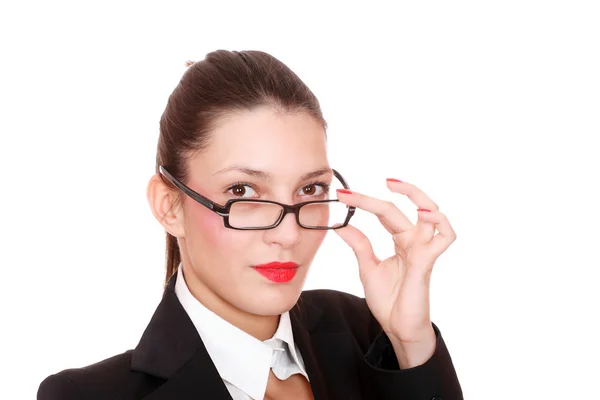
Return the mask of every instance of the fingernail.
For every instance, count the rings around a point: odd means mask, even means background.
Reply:
[[[431,212],[431,210],[422,208],[418,208],[417,211]]]
[[[402,183],[403,181],[393,178],[387,178],[386,180],[390,182],[398,182]]]
[[[338,194],[339,193],[348,194],[353,194],[353,192],[349,190],[345,189],[337,189]]]

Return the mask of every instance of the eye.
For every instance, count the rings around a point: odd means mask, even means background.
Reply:
[[[306,195],[315,197],[317,196],[321,196],[327,193],[328,191],[328,185],[327,185],[323,183],[315,183],[304,186],[300,189],[301,193],[299,194],[304,195]]]
[[[246,184],[243,184],[239,183],[241,184],[236,184],[232,186],[228,189],[228,193],[236,197],[244,198],[249,197],[257,197],[257,193],[255,191],[250,185]]]

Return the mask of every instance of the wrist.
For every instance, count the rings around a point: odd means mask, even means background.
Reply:
[[[430,324],[430,329],[419,336],[415,340],[407,341],[400,341],[397,336],[393,334],[388,334],[388,337],[391,343],[401,369],[406,369],[418,366],[423,364],[432,357],[435,352],[436,346],[436,336],[432,326]]]

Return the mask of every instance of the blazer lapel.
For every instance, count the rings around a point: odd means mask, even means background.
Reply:
[[[323,310],[315,303],[308,298],[309,292],[303,292],[297,303],[290,312],[294,337],[304,360],[315,400],[335,400],[339,399],[352,400],[358,400],[364,397],[358,380],[348,380],[348,376],[359,373],[353,370],[361,360],[356,360],[356,342],[351,333],[342,329],[342,325],[331,316],[321,324],[317,325],[323,314]]]
[[[167,381],[143,399],[149,400],[174,399],[188,400],[208,398],[218,400],[231,400],[229,393],[210,357],[196,329],[178,300],[174,290],[176,274],[169,281],[161,301],[132,356],[131,370],[141,372],[166,380]]]
[[[142,399],[146,400],[170,400],[174,399],[189,400],[211,399],[220,400],[233,400],[217,371],[205,349],[206,348],[202,348],[193,354],[190,360],[178,371],[169,378],[164,384],[147,396]]]
[[[302,356],[309,379],[315,400],[328,400],[329,398],[323,375],[314,350],[313,338],[311,336],[311,332],[314,328],[321,317],[323,311],[312,303],[304,300],[301,296],[296,305],[290,311],[290,316],[294,340],[298,347]]]

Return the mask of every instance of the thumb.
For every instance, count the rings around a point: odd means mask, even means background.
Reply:
[[[371,243],[365,234],[350,224],[345,227],[340,229],[334,229],[335,232],[352,248],[357,258],[359,266],[359,271],[361,282],[363,277],[367,275],[369,271],[377,266],[380,261],[374,253]]]

